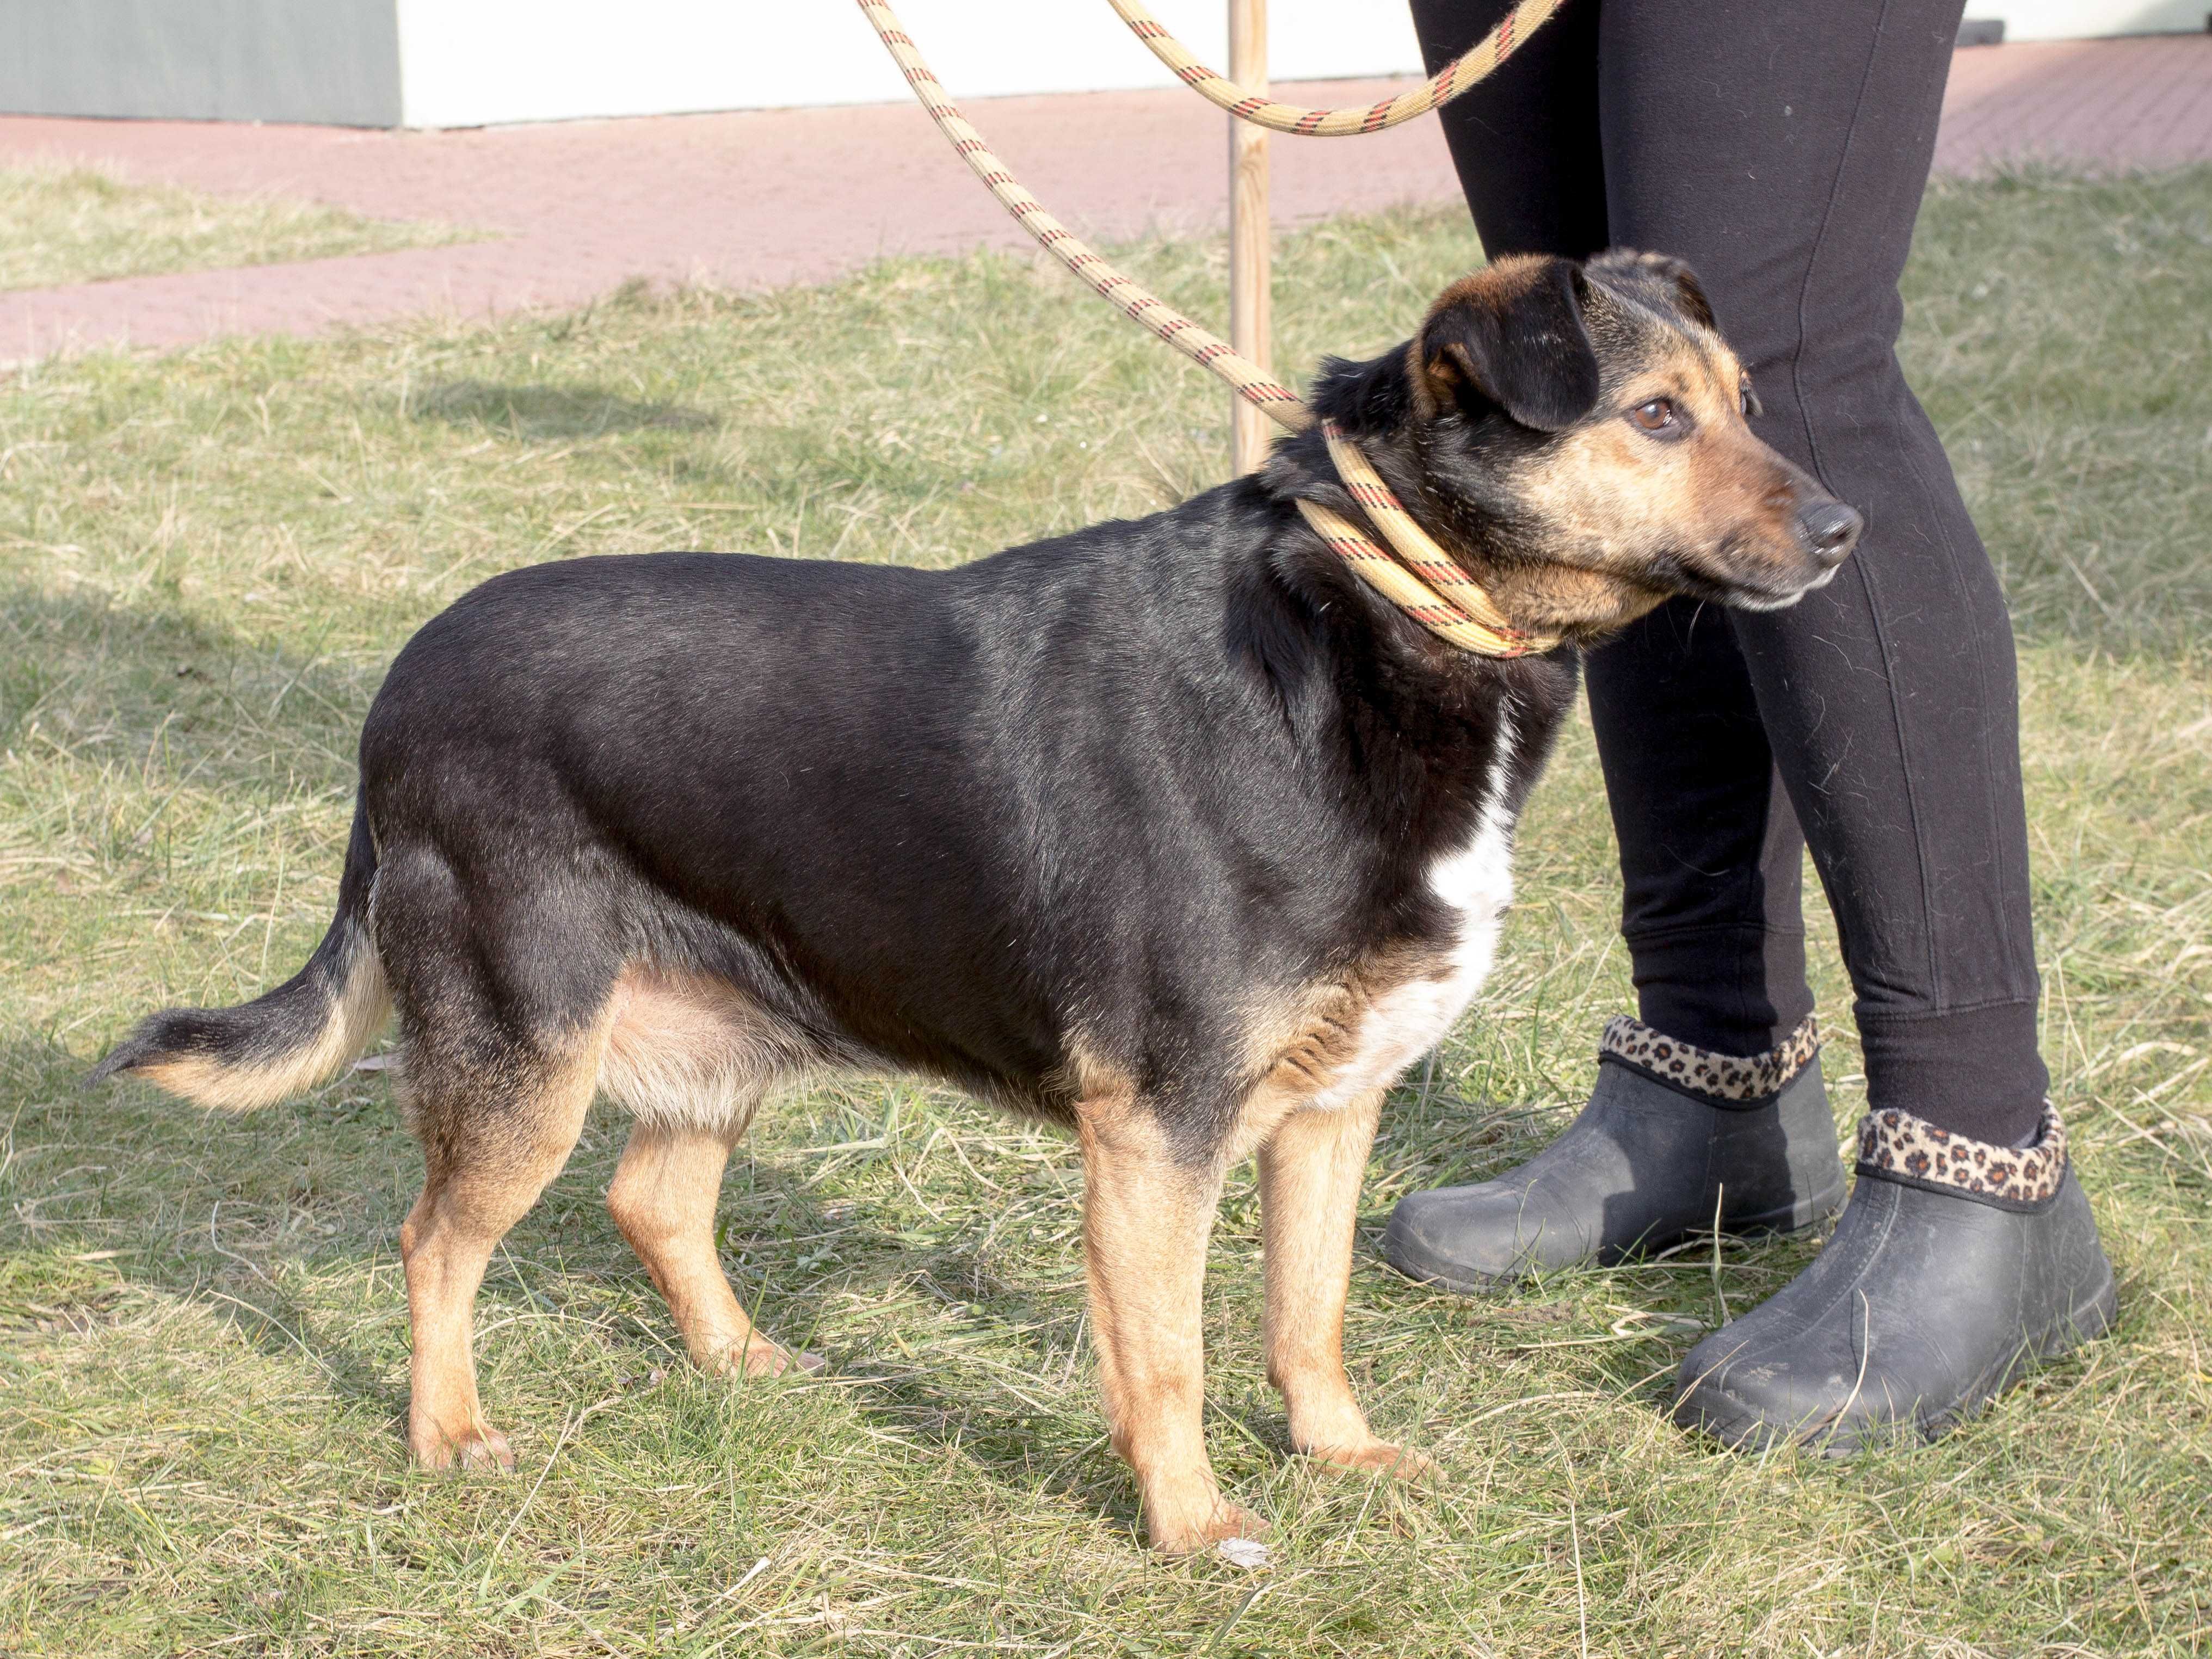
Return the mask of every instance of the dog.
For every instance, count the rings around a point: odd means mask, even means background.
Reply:
[[[1673,596],[1779,608],[1828,579],[1857,537],[1859,517],[1752,434],[1750,387],[1692,274],[1670,258],[1614,252],[1589,259],[1502,258],[1445,289],[1410,340],[1370,361],[1326,362],[1312,398],[1517,625],[1568,642],[1516,660],[1449,647],[1361,584],[1301,519],[1300,497],[1359,517],[1315,430],[1279,440],[1262,469],[1146,520],[1108,523],[940,572],[696,552],[584,558],[518,569],[485,582],[427,624],[400,652],[364,723],[358,797],[333,925],[298,975],[244,1006],[154,1013],[100,1063],[209,1106],[245,1111],[314,1085],[366,1048],[396,1008],[404,1045],[399,1090],[427,1173],[400,1237],[413,1329],[408,1445],[424,1466],[512,1467],[474,1381],[471,1310],[491,1251],[562,1166],[599,1091],[635,1120],[606,1200],[702,1367],[757,1376],[793,1363],[740,1308],[716,1258],[713,1224],[726,1158],[775,1080],[821,1066],[912,1069],[1073,1131],[1081,1146],[1090,1309],[1111,1442],[1135,1474],[1150,1542],[1178,1553],[1260,1527],[1220,1493],[1202,1441],[1200,1302],[1206,1240],[1226,1170],[1256,1154],[1264,1213],[1266,1358],[1297,1451],[1349,1468],[1418,1474],[1426,1461],[1370,1431],[1340,1359],[1359,1183],[1387,1088],[1451,1028],[1484,978],[1508,902],[1514,828],[1575,693],[1576,653]]]

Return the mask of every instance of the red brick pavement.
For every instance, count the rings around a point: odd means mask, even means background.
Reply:
[[[952,156],[917,107],[889,106],[574,123],[435,133],[0,117],[0,163],[66,158],[219,193],[268,192],[325,201],[375,217],[441,220],[498,234],[477,244],[0,295],[0,362],[95,343],[171,346],[233,332],[315,331],[427,313],[468,316],[584,303],[634,276],[751,287],[833,278],[883,254],[1021,245],[1021,234]],[[2191,36],[1970,49],[1954,60],[1937,166],[1960,172],[2017,155],[2126,167],[2212,161],[2212,39]],[[1181,89],[977,101],[969,112],[1034,191],[1062,217],[1100,240],[1217,226],[1224,212],[1226,147],[1219,113]],[[1355,140],[1279,140],[1273,149],[1275,210],[1283,222],[1456,194],[1442,146],[1426,122]],[[1292,100],[1350,104],[1387,94],[1395,82],[1332,82],[1282,89]]]

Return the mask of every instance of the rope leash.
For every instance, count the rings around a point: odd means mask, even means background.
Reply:
[[[1163,341],[1224,380],[1240,396],[1291,432],[1311,426],[1315,416],[1297,396],[1224,342],[1111,266],[1037,203],[958,110],[885,0],[858,0],[859,5],[930,118],[969,167],[1024,230],[1072,274]],[[1355,446],[1330,423],[1325,429],[1331,457],[1345,485],[1398,554],[1395,559],[1349,519],[1304,499],[1297,503],[1307,523],[1358,579],[1434,635],[1474,654],[1511,659],[1551,650],[1559,639],[1514,629],[1490,598],[1414,520]],[[1561,0],[1522,0],[1522,6],[1461,63],[1477,57],[1531,4],[1548,14]],[[1480,73],[1489,73],[1505,53],[1495,51]],[[1481,76],[1464,77],[1455,92]]]
[[[1235,118],[1285,134],[1321,137],[1354,136],[1384,131],[1433,110],[1487,76],[1557,10],[1565,0],[1522,0],[1489,34],[1419,88],[1370,106],[1319,110],[1289,105],[1255,94],[1202,64],[1137,0],[1107,0],[1132,31],[1180,80]]]
[[[1118,271],[1048,213],[1018,181],[952,102],[885,0],[858,0],[860,7],[924,108],[967,165],[1014,218],[1045,250],[1098,295],[1186,356],[1224,378],[1241,396],[1291,432],[1311,424],[1312,416],[1297,396],[1223,342]]]

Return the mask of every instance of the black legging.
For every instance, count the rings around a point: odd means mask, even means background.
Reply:
[[[1588,659],[1589,695],[1623,862],[1624,921],[1644,1021],[1683,1040],[1735,1054],[1766,1049],[1809,1011],[1800,905],[1801,849],[1808,841],[1838,921],[1865,1050],[1869,1097],[1977,1138],[2009,1142],[2033,1133],[2048,1078],[2039,1055],[2012,638],[2003,599],[1937,439],[1896,364],[1900,276],[1929,168],[1962,0],[1567,0],[1562,12],[1492,78],[1443,111],[1444,130],[1486,250],[1583,256],[1613,244],[1674,254],[1694,267],[1765,406],[1756,430],[1867,516],[1866,535],[1834,582],[1786,612],[1755,615],[1670,603]],[[1504,0],[1412,0],[1431,68],[1462,51],[1504,13]]]

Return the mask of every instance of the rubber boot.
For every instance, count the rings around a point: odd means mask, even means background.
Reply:
[[[1871,1114],[1862,1123],[1856,1188],[1832,1237],[1814,1262],[1773,1297],[1702,1341],[1683,1362],[1674,1413],[1677,1423],[1743,1449],[1802,1441],[1839,1456],[1878,1441],[1929,1440],[1973,1415],[2031,1364],[2104,1333],[2117,1313],[2116,1286],[2087,1199],[2070,1170],[2057,1113],[2046,1106],[2037,1141],[2024,1150],[1968,1140],[1897,1109]]]
[[[1692,1234],[1714,1229],[1736,1235],[1795,1231],[1826,1218],[1843,1198],[1843,1181],[1835,1131],[1820,1073],[1817,1027],[1809,1017],[1781,1048],[1747,1058],[1717,1054],[1674,1041],[1637,1021],[1620,1017],[1606,1028],[1597,1082],[1587,1105],[1564,1133],[1533,1160],[1486,1183],[1411,1194],[1395,1206],[1382,1246],[1386,1260],[1408,1276],[1468,1293],[1492,1288],[1532,1273],[1666,1249]]]

